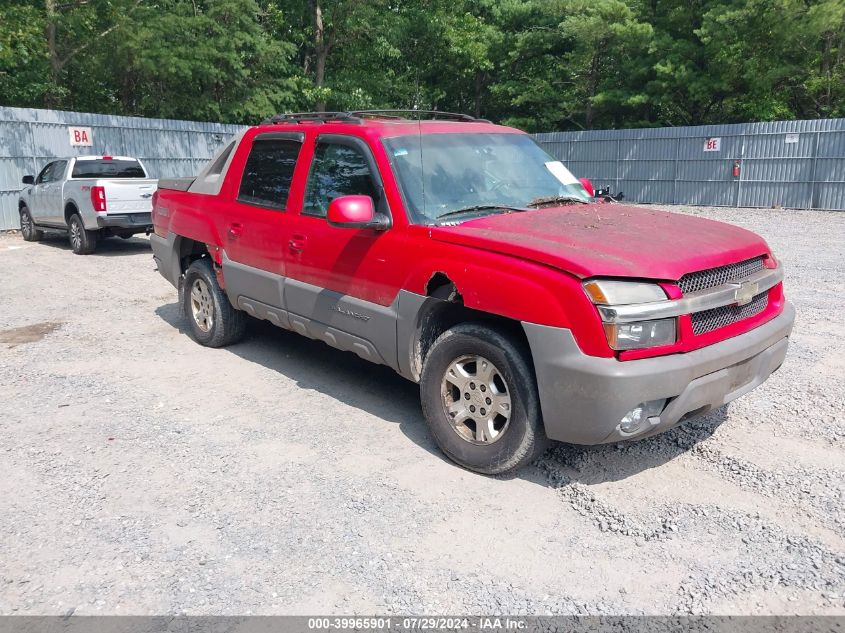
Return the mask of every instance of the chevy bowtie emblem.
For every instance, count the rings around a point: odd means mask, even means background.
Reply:
[[[737,306],[744,306],[751,302],[754,297],[758,294],[758,282],[742,282],[735,292],[735,298]]]

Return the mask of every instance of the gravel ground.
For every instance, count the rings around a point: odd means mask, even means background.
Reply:
[[[154,270],[146,239],[108,240],[94,256],[74,257],[62,238],[29,245],[12,233],[0,239],[0,614],[366,614],[379,613],[626,614],[845,614],[845,343],[842,338],[845,267],[845,215],[810,211],[674,208],[744,226],[764,234],[785,266],[787,291],[799,312],[788,361],[765,385],[728,406],[660,436],[637,443],[588,448],[559,445],[515,477],[489,478],[463,471],[443,459],[425,430],[415,386],[387,370],[266,324],[252,323],[247,341],[227,349],[211,351],[192,342],[179,322],[175,292]]]

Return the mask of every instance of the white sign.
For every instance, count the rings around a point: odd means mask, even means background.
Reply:
[[[721,137],[715,137],[713,138],[709,138],[705,140],[704,148],[703,148],[705,152],[719,152],[721,145]]]
[[[799,134],[786,134],[785,141],[786,144],[795,144],[799,142]]]
[[[93,137],[91,127],[68,127],[70,146],[93,146]]]
[[[564,185],[576,184],[579,180],[559,161],[551,161],[545,163],[545,167]]]

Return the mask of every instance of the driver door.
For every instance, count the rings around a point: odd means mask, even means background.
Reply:
[[[34,185],[31,186],[31,191],[28,202],[30,214],[36,224],[45,222],[47,219],[44,206],[43,199],[44,188],[49,181],[49,177],[56,162],[54,161],[46,165],[40,172],[36,178]]]
[[[396,366],[396,316],[393,305],[408,271],[410,258],[402,252],[405,236],[404,227],[392,227],[386,230],[341,228],[330,225],[327,220],[328,206],[333,199],[346,195],[366,195],[372,197],[378,212],[391,216],[380,175],[370,148],[363,139],[348,135],[324,134],[317,137],[311,148],[310,166],[300,213],[291,217],[290,237],[287,247],[285,297],[293,328],[343,349],[349,349],[370,360]]]

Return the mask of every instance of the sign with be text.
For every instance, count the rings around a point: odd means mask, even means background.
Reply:
[[[91,127],[68,127],[70,146],[93,146],[93,139]]]
[[[719,152],[721,144],[721,137],[715,137],[713,138],[709,138],[705,140],[704,149],[705,152]]]

